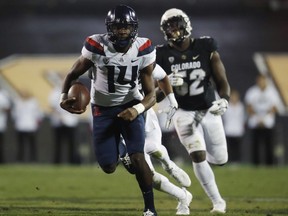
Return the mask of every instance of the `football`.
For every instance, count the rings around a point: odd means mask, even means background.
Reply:
[[[75,82],[70,88],[68,92],[68,98],[76,97],[76,100],[73,104],[73,109],[78,110],[85,110],[87,105],[89,104],[90,100],[90,93],[86,86],[83,83],[79,82]]]

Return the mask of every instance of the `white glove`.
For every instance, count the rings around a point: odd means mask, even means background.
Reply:
[[[171,93],[167,95],[167,97],[170,103],[169,107],[168,107],[163,110],[159,110],[159,113],[165,113],[167,114],[165,126],[166,129],[169,129],[171,124],[172,118],[173,117],[175,113],[178,108],[178,104],[175,98],[174,93]]]
[[[171,73],[169,76],[168,74],[169,81],[172,87],[173,86],[179,86],[183,85],[183,76],[179,74],[176,73],[178,72],[175,72]]]
[[[215,115],[223,115],[227,109],[228,107],[228,101],[226,99],[222,98],[218,100],[217,100],[212,103],[213,105],[209,108],[209,112]]]

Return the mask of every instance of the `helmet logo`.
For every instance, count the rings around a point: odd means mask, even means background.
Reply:
[[[170,63],[173,63],[175,59],[173,56],[170,56],[168,59]]]
[[[108,59],[110,58],[103,58],[103,62],[104,64],[108,64],[110,60]]]
[[[186,60],[187,58],[187,56],[186,55],[182,55],[181,58],[181,59]]]

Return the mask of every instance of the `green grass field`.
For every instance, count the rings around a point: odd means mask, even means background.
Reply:
[[[15,216],[23,215],[60,216],[64,215],[69,216],[142,216],[143,201],[136,181],[132,175],[128,174],[122,166],[119,166],[116,172],[110,175],[103,173],[97,165],[81,166],[21,165],[2,165],[0,168],[0,215]],[[215,167],[214,169],[220,191],[227,202],[227,215],[239,216],[246,215],[265,216],[288,215],[288,167],[270,168],[255,168],[247,166],[226,166],[222,167]],[[192,185],[189,190],[195,196],[191,205],[191,215],[198,216],[210,215],[211,204],[196,179],[190,166],[183,167],[191,177]],[[155,190],[155,202],[159,216],[171,216],[175,215],[176,200],[168,195]],[[163,169],[157,166],[157,170],[164,174]]]

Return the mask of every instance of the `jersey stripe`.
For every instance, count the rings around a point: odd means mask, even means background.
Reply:
[[[85,48],[91,52],[101,55],[105,56],[104,49],[100,44],[89,37],[88,37],[85,42],[84,44]]]
[[[151,40],[147,40],[138,50],[139,51],[138,53],[138,57],[151,53],[154,49],[154,47],[151,42]]]

